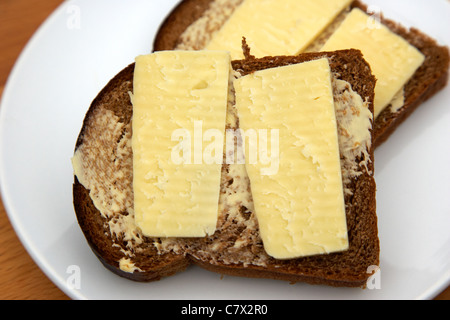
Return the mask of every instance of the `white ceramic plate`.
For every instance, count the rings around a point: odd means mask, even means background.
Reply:
[[[450,284],[450,144],[450,86],[420,107],[376,153],[376,174],[381,259],[380,288],[369,290],[290,284],[279,281],[225,277],[193,267],[184,272],[155,283],[136,283],[118,277],[105,269],[90,250],[78,225],[72,205],[72,170],[70,160],[85,113],[93,98],[116,73],[133,61],[135,56],[151,52],[155,32],[166,15],[179,1],[133,0],[76,0],[64,2],[46,21],[31,40],[15,65],[4,92],[1,108],[0,129],[0,177],[3,200],[13,226],[30,254],[50,279],[73,299],[429,299]],[[449,46],[450,4],[445,0],[370,0],[366,2],[378,6],[386,15],[408,26],[415,26]],[[79,282],[72,281],[77,271],[80,275]]]

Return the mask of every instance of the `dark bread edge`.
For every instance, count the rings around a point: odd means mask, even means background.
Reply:
[[[194,260],[194,263],[200,267],[208,271],[230,276],[261,279],[269,279],[287,281],[292,284],[297,283],[306,283],[312,285],[324,285],[336,287],[366,288],[367,278],[363,278],[359,280],[355,281],[355,279],[344,280],[340,279],[326,279],[326,280],[319,276],[284,273],[280,271],[272,271],[259,267],[253,267],[250,269],[240,266],[236,266],[232,265],[228,266],[214,265],[212,264]]]
[[[212,0],[183,0],[173,10],[162,23],[159,30],[156,35],[153,46],[156,48],[160,48],[156,51],[171,50],[176,47],[178,40],[181,35],[187,28],[190,25],[201,17],[204,12],[208,9]]]
[[[374,144],[375,148],[385,142],[403,121],[405,121],[417,108],[417,107],[434,95],[447,85],[449,69],[449,50],[447,47],[438,45],[436,41],[415,28],[408,30],[397,23],[381,16],[381,22],[388,26],[395,33],[397,33],[418,49],[426,56],[426,60],[406,86],[405,103],[401,109],[394,113],[391,112],[389,106],[382,112],[376,120],[374,130],[375,131]],[[184,0],[170,13],[159,29],[153,45],[153,51],[172,50],[177,45],[178,39],[188,26],[198,19],[208,9],[209,5],[213,0]],[[358,0],[355,0],[351,6],[359,8],[367,13],[368,6]]]

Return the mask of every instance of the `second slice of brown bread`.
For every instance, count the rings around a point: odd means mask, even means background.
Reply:
[[[393,32],[399,35],[424,54],[426,59],[410,80],[405,86],[404,106],[393,112],[388,105],[377,118],[374,125],[374,147],[378,146],[385,142],[398,127],[405,120],[423,103],[447,85],[448,77],[450,56],[448,47],[440,45],[433,39],[416,28],[406,29],[398,23],[381,15],[380,20]],[[176,49],[182,42],[182,35],[187,28],[201,17],[210,7],[214,0],[184,0],[173,10],[162,24],[156,36],[153,46],[155,51]],[[351,3],[350,8],[358,8],[367,12],[367,5],[360,1],[356,0]],[[205,33],[211,33],[215,30],[204,30]]]

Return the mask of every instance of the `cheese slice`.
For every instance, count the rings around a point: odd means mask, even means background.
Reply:
[[[213,234],[216,229],[223,150],[226,112],[231,61],[228,52],[202,51],[165,51],[137,57],[134,72],[133,115],[132,132],[134,209],[136,223],[145,236],[160,237],[200,237]],[[219,161],[211,161],[212,155],[214,150]],[[207,149],[211,145],[216,147]]]
[[[336,16],[350,4],[352,0],[264,0],[245,0],[235,11],[220,30],[214,35],[206,49],[213,50],[230,50],[233,59],[243,59],[242,46],[242,37],[246,37],[247,42],[256,57],[276,55],[293,55],[299,53],[305,48],[333,21]]]
[[[236,101],[241,127],[244,131],[264,129],[272,131],[278,130],[279,139],[270,143],[278,143],[279,170],[270,174],[261,174],[266,167],[259,159],[252,164],[246,161],[246,165],[250,181],[256,214],[266,252],[271,256],[278,259],[287,259],[346,250],[348,246],[347,230],[337,131],[337,126],[331,82],[331,73],[327,58],[314,61],[259,71],[236,80],[234,84],[236,92]],[[246,160],[249,154],[246,150]]]
[[[320,51],[330,51],[353,48],[361,50],[365,58],[369,63],[373,73],[377,79],[375,90],[374,112],[375,118],[389,105],[395,96],[412,76],[425,60],[425,56],[416,48],[408,43],[406,40],[394,33],[374,18],[368,15],[355,7],[341,25],[334,33]]]

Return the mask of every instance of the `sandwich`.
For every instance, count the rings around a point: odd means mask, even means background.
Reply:
[[[355,48],[361,50],[365,58],[369,63],[377,80],[375,108],[375,147],[383,143],[418,106],[444,88],[448,82],[449,56],[448,47],[440,45],[433,39],[416,28],[407,29],[395,21],[384,18],[379,8],[370,7],[358,0],[282,1],[264,1],[264,5],[258,0],[184,0],[170,13],[161,26],[154,41],[154,51],[179,49],[190,50],[213,49],[233,50],[238,58],[240,53],[240,37],[245,36],[255,55],[257,47],[259,55],[293,55],[303,52],[326,51]],[[398,38],[411,45],[409,56],[404,55],[405,49],[390,41],[378,41],[388,30],[399,37]],[[393,75],[394,66],[404,63],[397,73]]]
[[[73,159],[74,175],[73,194],[76,217],[91,249],[106,268],[122,277],[141,282],[155,281],[182,271],[192,264],[226,275],[273,279],[343,287],[364,287],[379,265],[379,247],[376,206],[373,153],[420,104],[435,94],[448,83],[449,50],[415,28],[408,30],[382,16],[371,17],[364,14],[369,9],[362,2],[349,0],[317,1],[265,1],[272,18],[261,19],[272,26],[296,6],[309,5],[293,12],[305,11],[313,15],[304,26],[298,18],[291,28],[305,31],[307,41],[283,35],[283,26],[273,30],[283,44],[273,45],[266,33],[227,32],[227,28],[234,28],[231,21],[244,21],[238,16],[253,11],[255,0],[184,0],[168,16],[157,33],[154,44],[154,52],[147,57],[139,58],[116,75],[94,99],[87,113],[77,140]],[[283,179],[290,176],[298,177],[298,171],[283,171],[287,156],[269,158],[274,164],[279,160],[274,176],[261,173],[268,167],[258,167],[244,151],[243,161],[231,152],[236,161],[228,161],[230,153],[225,142],[222,150],[214,145],[214,159],[223,158],[209,171],[200,163],[198,176],[205,179],[196,194],[209,194],[209,198],[193,197],[185,190],[179,191],[174,198],[168,190],[171,175],[176,176],[174,166],[165,167],[157,155],[164,152],[157,130],[165,130],[166,120],[183,121],[172,114],[188,114],[186,108],[169,113],[170,105],[162,102],[155,107],[158,111],[139,113],[140,102],[152,99],[139,98],[141,90],[143,63],[146,59],[164,61],[165,55],[178,57],[224,51],[231,52],[227,92],[222,81],[221,99],[227,99],[225,110],[213,117],[223,133],[252,129],[288,128],[298,140],[293,141],[282,131],[273,131],[297,148],[297,157],[309,159],[308,164],[320,163],[315,152],[322,152],[297,137],[297,127],[307,127],[304,116],[290,116],[276,104],[266,104],[266,109],[252,106],[250,95],[262,91],[260,80],[270,73],[297,67],[301,70],[317,63],[328,66],[332,101],[335,109],[335,122],[340,170],[333,170],[342,180],[341,204],[327,209],[341,222],[323,222],[314,234],[319,234],[328,227],[332,246],[319,243],[305,245],[296,234],[308,234],[310,224],[297,221],[301,226],[285,237],[277,235],[290,228],[275,227],[280,223],[271,212],[296,213],[291,204],[305,206],[312,198],[299,197],[294,191],[314,189],[305,175],[293,185]],[[354,45],[348,44],[345,35],[355,26],[351,23],[367,24],[370,30],[381,31],[387,48],[393,43],[401,48],[399,52],[392,49],[391,56],[405,60],[394,85],[384,85],[384,70],[378,68],[379,61],[368,54],[365,40]],[[198,104],[199,110],[190,118],[194,128],[194,142],[186,145],[183,137],[189,137],[189,132],[182,131],[168,139],[176,145],[171,154],[178,157],[177,164],[199,165],[196,161],[195,123],[206,129],[209,120],[204,104]],[[185,213],[206,203],[210,212],[208,226],[195,230],[184,226]],[[201,79],[193,84],[188,95],[195,100],[204,101],[199,92],[210,87],[210,80]],[[146,149],[159,162],[141,172],[139,153]],[[137,114],[156,126],[138,143],[141,127],[133,116]],[[187,66],[179,61],[155,70],[156,75],[182,71]],[[142,208],[144,201],[161,216],[155,223]],[[249,144],[236,134],[236,149]],[[293,186],[282,190],[291,198],[283,197],[276,184]],[[286,11],[271,11],[270,5],[275,3]],[[228,41],[230,33],[238,37],[238,44]],[[187,197],[199,200],[187,208]],[[178,177],[179,188],[186,181],[180,173]],[[261,39],[268,44],[268,52],[258,43]],[[311,97],[311,105],[323,99],[318,96]],[[265,113],[272,108],[280,113],[276,116]],[[280,123],[270,121],[279,116],[285,121]],[[151,189],[141,188],[142,183],[151,183]],[[265,30],[253,23],[251,30]],[[218,94],[216,90],[211,101],[216,101]],[[317,18],[318,9],[325,20]],[[190,153],[187,146],[194,147],[194,152]],[[170,95],[158,101],[170,100]],[[322,139],[325,134],[315,132]],[[329,202],[323,198],[319,202]]]
[[[373,154],[373,105],[376,80],[360,51],[354,49],[286,56],[254,57],[244,41],[243,45],[244,59],[230,61],[227,92],[219,94],[226,97],[225,110],[211,118],[224,122],[221,129],[226,131],[257,126],[253,121],[260,118],[272,119],[260,109],[255,116],[251,114],[252,104],[244,111],[245,91],[266,92],[253,87],[252,78],[265,79],[261,72],[287,72],[293,67],[318,69],[312,65],[321,64],[327,70],[328,106],[335,108],[334,121],[328,121],[330,136],[336,147],[334,176],[341,180],[334,179],[341,200],[326,209],[335,218],[316,217],[318,229],[312,232],[320,236],[308,244],[291,244],[280,236],[268,240],[274,220],[257,214],[275,212],[279,203],[296,203],[302,207],[306,202],[297,200],[296,188],[301,192],[310,189],[309,179],[299,179],[296,172],[292,172],[293,180],[286,180],[285,168],[301,158],[314,167],[311,172],[321,174],[319,153],[329,148],[302,144],[302,138],[292,142],[289,137],[301,127],[307,128],[308,121],[286,113],[286,121],[275,126],[281,129],[292,121],[290,129],[279,136],[289,142],[286,148],[280,142],[279,173],[262,180],[259,166],[253,167],[249,160],[223,161],[214,165],[214,170],[199,174],[206,182],[198,185],[201,190],[188,194],[184,191],[170,192],[170,180],[176,188],[186,180],[183,174],[175,171],[178,167],[154,157],[153,166],[137,172],[143,163],[135,153],[148,152],[154,145],[153,156],[158,158],[168,146],[158,146],[166,134],[164,130],[168,112],[176,122],[203,116],[205,129],[209,113],[200,110],[191,117],[191,109],[180,109],[178,117],[170,108],[171,95],[187,96],[197,102],[196,108],[210,108],[211,103],[200,103],[203,99],[198,90],[213,86],[202,80],[194,80],[193,91],[183,95],[172,86],[181,87],[192,72],[177,78],[178,82],[162,77],[151,87],[141,87],[141,83],[148,83],[147,78],[189,70],[183,57],[193,54],[205,55],[208,51],[160,51],[137,59],[113,78],[93,101],[87,113],[76,145],[73,163],[75,178],[73,186],[74,207],[79,224],[92,250],[106,268],[122,277],[143,282],[158,280],[184,270],[191,264],[225,275],[275,279],[333,286],[364,287],[379,263],[379,243],[377,226]],[[210,206],[215,217],[213,229],[194,236],[182,221],[192,207],[199,203],[205,207]],[[147,114],[138,108],[141,102],[151,100],[144,96],[151,88],[170,88],[167,98],[153,97],[158,102]],[[149,208],[173,219],[145,220],[141,209]],[[306,140],[327,137],[323,127],[312,124],[315,134],[303,133]],[[322,100],[320,93],[313,90],[305,104],[310,105]],[[152,125],[154,130],[141,135],[142,127],[137,123],[143,119]],[[276,183],[299,185],[277,193]],[[306,79],[309,72],[295,72],[293,79]],[[320,234],[329,232],[324,244],[311,245],[315,241],[322,241]],[[176,223],[185,234],[170,233]],[[284,155],[292,146],[297,150],[296,156]],[[299,248],[293,255],[279,247]],[[208,96],[208,101],[215,101],[218,94],[216,90]],[[293,232],[299,235],[308,234],[308,225],[304,229]],[[321,205],[333,197],[315,199]],[[184,200],[194,198],[198,201],[184,205]],[[199,75],[210,68],[197,67]],[[150,183],[150,189],[141,189],[144,182]],[[163,225],[159,231],[149,230],[156,225]],[[196,170],[205,170],[206,164],[199,164]],[[211,201],[210,193],[217,197],[217,204]],[[277,104],[273,102],[264,105],[273,109]],[[224,147],[223,159],[227,158],[228,149]],[[269,129],[261,124],[254,129]],[[148,58],[154,64],[142,64]],[[290,104],[297,101],[287,95]],[[280,116],[289,110],[279,109]],[[139,149],[151,140],[144,151]],[[290,87],[294,92],[302,88]],[[148,74],[142,78],[143,69]],[[175,138],[172,146],[179,144]],[[139,135],[146,138],[139,142]],[[309,85],[303,85],[309,91]]]

